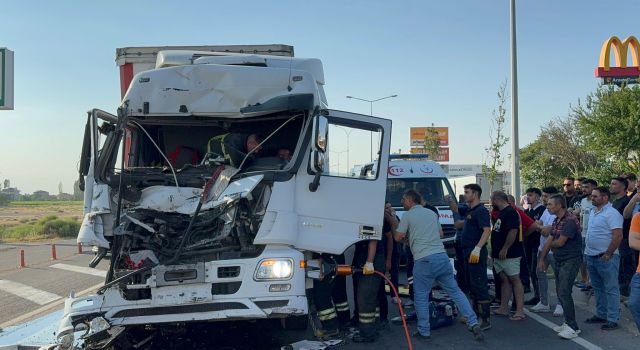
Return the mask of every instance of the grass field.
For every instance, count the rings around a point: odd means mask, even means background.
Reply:
[[[76,206],[84,204],[82,201],[15,201],[10,203],[11,206],[19,207],[20,206],[52,206],[50,205],[59,206]]]
[[[82,218],[82,202],[13,202],[8,207],[0,207],[0,240],[7,241],[28,241],[42,239],[48,239],[58,237],[66,237],[64,238],[76,237]],[[25,206],[24,203],[30,203]]]

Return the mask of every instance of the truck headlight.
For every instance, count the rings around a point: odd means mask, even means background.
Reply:
[[[293,272],[293,259],[267,259],[261,261],[256,269],[254,280],[282,280],[291,279]]]

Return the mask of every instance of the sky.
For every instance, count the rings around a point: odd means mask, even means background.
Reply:
[[[350,95],[366,99],[374,99],[394,94],[399,96],[374,103],[373,115],[393,119],[392,150],[408,150],[410,126],[449,126],[450,164],[479,164],[484,160],[493,110],[497,107],[497,90],[510,76],[509,0],[409,1],[342,0],[306,1],[128,1],[120,0],[81,2],[68,0],[4,2],[0,16],[0,46],[15,50],[15,111],[0,111],[0,180],[8,179],[25,194],[41,189],[56,193],[61,182],[65,192],[73,192],[87,111],[94,107],[114,113],[120,101],[119,74],[114,58],[116,48],[134,46],[253,44],[286,44],[294,46],[296,56],[320,58],[324,65],[327,98],[331,108],[369,115],[370,104],[345,97]],[[554,118],[566,116],[572,107],[598,87],[598,80],[593,76],[602,43],[610,36],[640,35],[636,26],[640,2],[631,0],[610,1],[580,0],[518,0],[517,5],[517,29],[520,147],[532,142],[543,125]]]

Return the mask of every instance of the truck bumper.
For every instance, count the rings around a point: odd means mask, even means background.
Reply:
[[[140,325],[212,321],[251,320],[306,315],[308,310],[305,286],[305,273],[302,253],[294,249],[268,247],[257,258],[204,262],[205,280],[194,284],[185,282],[179,284],[157,286],[160,276],[155,275],[149,278],[144,286],[125,286],[129,288],[150,290],[150,297],[136,300],[127,300],[121,287],[114,285],[101,294],[76,298],[70,297],[65,302],[64,316],[59,325],[58,336],[58,344],[73,342],[73,332],[82,322],[90,329],[88,334],[92,334],[103,329],[90,330],[94,324],[99,324],[101,328],[116,329],[132,325]],[[255,275],[256,268],[264,259],[290,259],[293,263],[293,272],[290,278],[282,280],[256,280]],[[227,274],[230,268],[240,272],[231,275]],[[222,284],[226,288],[218,288]]]

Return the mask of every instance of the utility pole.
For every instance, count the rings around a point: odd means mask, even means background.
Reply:
[[[520,167],[519,160],[520,156],[519,149],[518,118],[518,97],[517,74],[517,61],[516,38],[516,17],[515,0],[510,0],[510,26],[511,48],[511,83],[512,105],[512,162],[511,166],[512,180],[512,195],[517,198],[521,195],[520,188]]]

